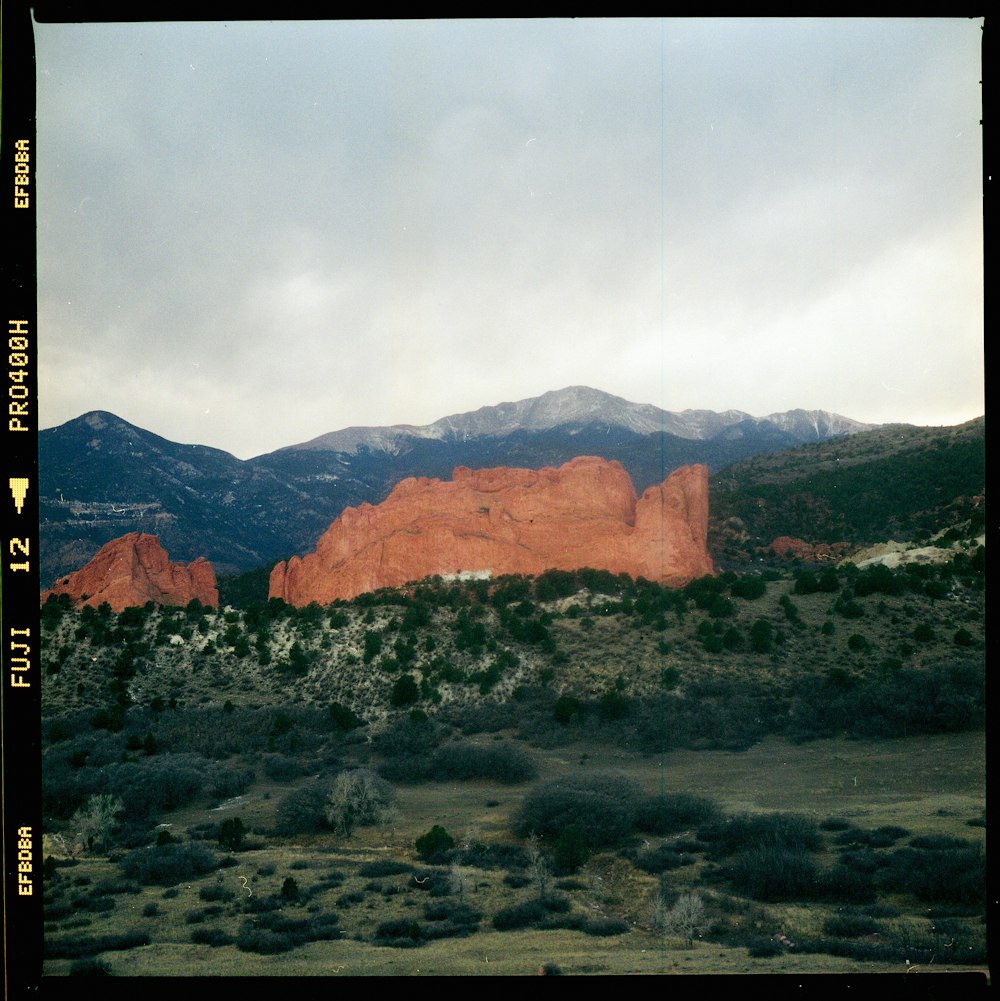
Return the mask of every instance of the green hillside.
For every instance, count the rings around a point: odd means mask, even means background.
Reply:
[[[710,551],[724,560],[742,560],[780,536],[791,536],[813,543],[847,543],[854,548],[888,540],[924,541],[939,532],[955,529],[961,538],[972,538],[982,532],[985,520],[985,418],[951,428],[889,427],[735,463],[712,478],[710,494]]]

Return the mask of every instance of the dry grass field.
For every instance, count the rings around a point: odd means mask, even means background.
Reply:
[[[714,942],[708,927],[690,944],[649,927],[649,910],[658,880],[610,852],[592,856],[565,892],[574,913],[624,918],[628,930],[605,938],[566,928],[497,931],[489,918],[506,905],[531,898],[534,889],[505,885],[502,870],[465,869],[461,899],[483,918],[476,933],[403,948],[373,944],[375,930],[382,921],[421,916],[430,899],[417,882],[438,869],[418,859],[413,842],[436,823],[459,837],[472,830],[487,844],[514,840],[510,824],[524,796],[541,783],[579,772],[613,773],[632,779],[649,792],[682,790],[713,798],[727,813],[797,812],[818,821],[837,816],[865,829],[894,824],[916,835],[944,835],[982,843],[984,828],[967,824],[984,815],[984,735],[967,733],[878,742],[827,740],[795,745],[774,737],[744,752],[676,751],[656,759],[611,748],[572,745],[536,752],[540,777],[530,785],[511,787],[489,782],[431,783],[399,789],[398,813],[391,827],[361,829],[348,840],[326,834],[295,838],[262,837],[260,846],[232,854],[235,864],[168,887],[144,886],[113,894],[114,907],[88,915],[87,936],[149,932],[149,945],[99,953],[99,959],[114,976],[525,975],[554,962],[563,974],[898,973],[908,964],[788,951],[755,959],[746,948]],[[337,914],[343,939],[313,942],[273,955],[242,951],[233,943],[214,945],[192,943],[192,930],[211,926],[234,938],[246,917],[242,904],[253,897],[277,897],[289,876],[295,880],[304,898],[284,904],[284,912],[301,917],[321,910]],[[283,786],[260,783],[222,809],[194,805],[162,819],[176,834],[238,814],[252,832],[270,826]],[[745,909],[761,936],[816,934],[831,906],[818,903],[745,903]],[[103,857],[82,856],[58,873],[81,893],[121,878],[119,866]],[[903,902],[898,916],[882,923],[886,931],[912,926],[912,935],[928,938],[928,923]],[[698,890],[704,861],[666,874],[675,891]],[[984,969],[983,963],[961,964],[961,955],[945,949],[933,962],[934,971]],[[381,878],[362,875],[362,866],[387,859],[409,864],[410,868]],[[706,887],[700,890],[709,912],[733,908],[733,896]],[[69,974],[73,958],[48,959],[45,974]],[[49,931],[54,943],[76,931],[72,917]]]

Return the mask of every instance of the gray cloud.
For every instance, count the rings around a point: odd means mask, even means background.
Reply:
[[[906,19],[335,22],[37,25],[38,109],[40,404],[44,427],[99,407],[172,439],[214,445],[247,457],[351,424],[414,423],[575,383],[672,409],[736,407],[759,415],[796,406],[834,410],[862,420],[952,423],[983,413],[980,20]]]

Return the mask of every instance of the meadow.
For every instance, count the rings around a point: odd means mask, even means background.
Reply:
[[[435,825],[484,845],[516,844],[511,821],[531,790],[570,775],[613,775],[628,779],[651,794],[674,789],[712,799],[726,816],[796,814],[819,827],[833,819],[846,821],[845,830],[906,829],[901,844],[920,837],[984,845],[984,741],[981,732],[887,741],[822,740],[797,746],[773,737],[746,751],[675,751],[659,759],[586,744],[532,752],[540,771],[534,782],[512,787],[485,780],[401,786],[392,825],[359,829],[349,840],[329,833],[288,838],[255,833],[271,830],[284,786],[262,783],[222,806],[197,805],[164,815],[161,823],[180,840],[238,816],[249,831],[241,851],[214,854],[212,869],[166,886],[123,880],[120,862],[80,855],[72,865],[58,865],[56,905],[67,899],[73,912],[46,927],[52,944],[98,942],[102,936],[145,935],[148,943],[98,953],[110,973],[121,976],[222,975],[520,975],[554,963],[563,974],[900,972],[912,967],[965,970],[986,968],[982,908],[942,903],[932,906],[904,892],[887,892],[866,905],[819,900],[758,901],[704,878],[711,864],[696,851],[690,863],[662,874],[645,872],[619,851],[596,852],[570,877],[552,875],[550,893],[570,906],[562,915],[608,924],[600,930],[569,927],[495,929],[490,921],[499,911],[537,898],[537,886],[529,874],[521,887],[504,878],[528,871],[511,852],[509,870],[450,862],[432,865],[419,857],[414,843]],[[338,937],[272,953],[249,950],[237,944],[252,900],[281,901],[279,913],[294,921],[335,913]],[[471,932],[393,945],[374,942],[380,925],[407,920],[430,927],[434,903],[466,908],[479,917]],[[656,924],[655,903],[665,891],[668,899],[695,893],[703,903],[706,914],[691,943]],[[853,956],[801,951],[800,941],[830,938],[855,947]],[[684,829],[666,838],[636,836],[631,847],[693,840],[697,831]],[[84,955],[47,959],[45,974],[68,974]],[[828,835],[815,855],[820,867],[833,865],[841,850]],[[823,932],[827,922],[851,916],[845,938]],[[790,943],[772,951],[765,943],[779,934]],[[295,900],[281,889],[290,878],[299,890]],[[436,895],[422,886],[439,882],[446,891]],[[113,906],[92,908],[95,900],[113,901]],[[888,857],[892,848],[868,849]]]

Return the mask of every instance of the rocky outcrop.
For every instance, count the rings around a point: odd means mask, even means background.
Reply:
[[[970,552],[960,542],[946,543],[940,540],[938,544],[919,546],[912,543],[889,541],[858,550],[845,559],[841,560],[839,566],[850,562],[861,569],[877,564],[882,564],[892,569],[912,563],[937,564],[949,562],[960,552]],[[984,533],[974,540],[976,546],[985,546],[986,537]]]
[[[708,514],[708,472],[702,465],[681,468],[637,499],[629,476],[619,462],[584,456],[558,467],[535,470],[502,467],[478,470],[456,467],[451,482],[419,477],[402,480],[382,504],[347,508],[320,539],[314,553],[276,565],[271,574],[269,595],[296,605],[345,599],[383,587],[397,586],[429,576],[473,572],[534,575],[549,569],[603,569],[678,586],[714,570],[706,546]]]
[[[196,598],[207,606],[218,607],[218,593],[215,573],[211,564],[201,557],[188,565],[170,561],[155,535],[131,533],[105,544],[83,568],[57,581],[50,590],[41,594],[42,603],[52,594],[68,594],[76,608],[87,604],[96,607],[106,601],[116,613],[129,606],[141,606],[151,601],[161,605],[183,606]]]
[[[782,536],[774,539],[768,548],[773,554],[782,558],[802,560],[812,562],[839,560],[849,553],[852,547],[847,543],[810,543],[798,538],[786,536]]]

